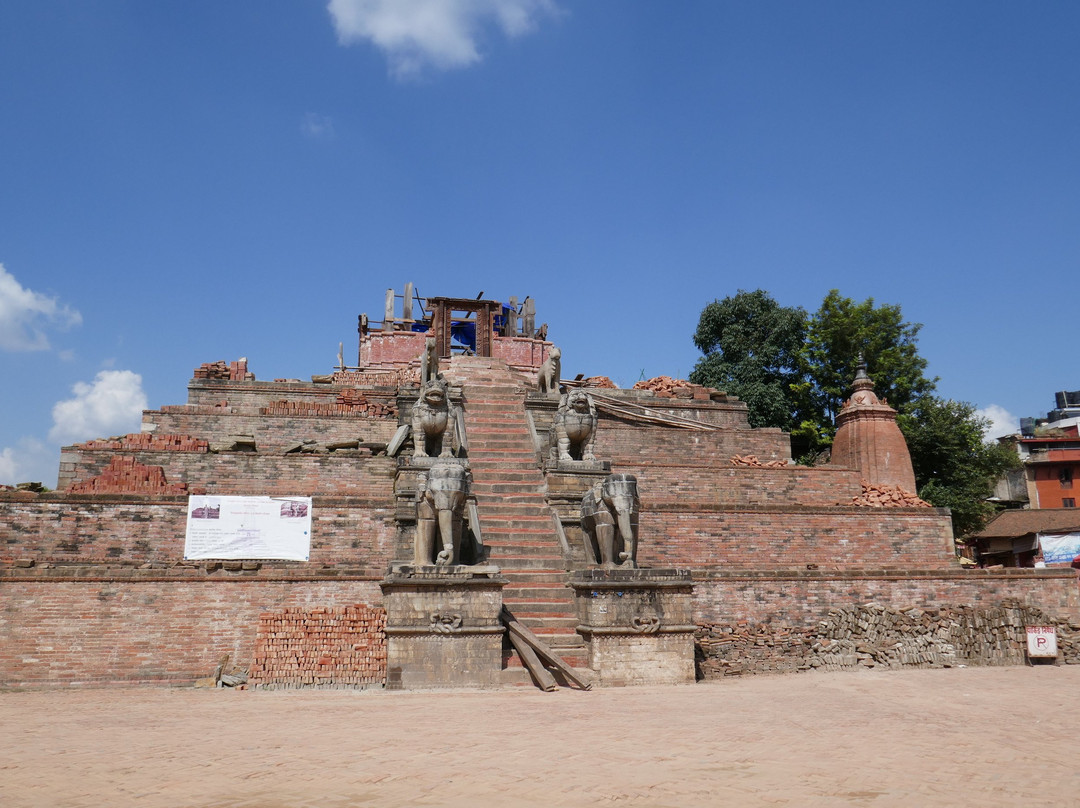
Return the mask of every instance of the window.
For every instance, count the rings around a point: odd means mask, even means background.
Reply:
[[[1059,470],[1058,476],[1060,483],[1061,489],[1071,489],[1073,480],[1073,471],[1072,467],[1067,467]]]
[[[1075,508],[1075,498],[1062,498],[1062,508]]]

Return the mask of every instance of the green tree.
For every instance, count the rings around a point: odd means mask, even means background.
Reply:
[[[810,420],[830,442],[836,415],[849,395],[860,356],[865,357],[868,375],[873,379],[876,393],[901,413],[935,390],[937,380],[925,377],[927,361],[918,354],[917,337],[923,325],[905,322],[899,305],[875,305],[873,298],[857,303],[832,289],[809,320],[806,343],[801,352],[803,376],[798,391],[802,408],[810,414]]]
[[[907,442],[913,465],[919,496],[930,504],[951,509],[954,533],[958,538],[980,530],[995,512],[995,507],[986,500],[992,493],[995,482],[1007,471],[1020,466],[1020,461],[1015,451],[1001,444],[984,442],[990,421],[978,416],[972,404],[943,399],[933,396],[924,396],[898,417],[898,422]]]
[[[739,290],[736,295],[709,303],[702,311],[693,342],[704,354],[690,375],[691,382],[721,389],[739,397],[747,404],[749,424],[755,427],[771,426],[790,430],[797,422],[797,410],[792,388],[801,379],[799,358],[806,332],[806,313],[804,309],[780,306],[767,292]]]

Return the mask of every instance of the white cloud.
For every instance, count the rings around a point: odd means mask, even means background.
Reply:
[[[984,437],[987,442],[992,442],[1003,436],[1013,434],[1019,431],[1019,418],[998,405],[990,405],[990,406],[976,410],[976,414],[982,418],[988,419],[991,423]]]
[[[92,383],[78,382],[73,386],[74,398],[57,402],[52,411],[54,423],[48,438],[54,442],[66,443],[139,431],[142,411],[147,408],[147,398],[141,387],[141,376],[129,370],[106,370],[98,373]]]
[[[553,0],[329,0],[328,7],[340,42],[346,45],[361,41],[370,41],[387,54],[392,74],[401,79],[418,75],[427,67],[443,70],[466,67],[480,60],[477,39],[486,25],[494,21],[509,38],[522,35],[535,28],[537,17],[557,12]]]
[[[52,327],[63,329],[80,324],[82,320],[79,312],[65,305],[60,305],[57,300],[25,288],[0,263],[0,349],[7,351],[30,351],[45,350],[50,347],[45,328]]]
[[[332,118],[328,116],[313,112],[309,112],[304,117],[301,124],[301,130],[304,135],[312,139],[319,140],[332,140],[335,136],[335,130]]]
[[[0,484],[14,485],[20,482],[39,482],[50,488],[56,488],[59,466],[59,452],[55,447],[49,446],[33,438],[25,437],[19,440],[14,448],[8,447],[0,451]]]

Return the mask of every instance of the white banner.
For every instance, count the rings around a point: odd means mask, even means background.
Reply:
[[[1040,533],[1038,536],[1043,555],[1043,560],[1047,563],[1070,563],[1080,552],[1080,533],[1068,533],[1058,534]]]
[[[310,556],[311,497],[254,497],[202,495],[189,497],[184,558],[190,560],[283,560],[308,561]]]

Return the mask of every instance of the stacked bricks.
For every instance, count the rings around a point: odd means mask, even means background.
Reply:
[[[361,604],[351,606],[307,609],[298,607],[260,614],[257,630],[253,663],[249,671],[249,682],[256,688],[350,688],[384,684],[386,676],[386,610]]]
[[[124,493],[146,495],[184,495],[188,493],[187,483],[168,484],[166,480],[163,467],[143,465],[130,456],[113,456],[108,467],[99,475],[83,481],[74,483],[69,489],[69,493],[82,494],[105,494]]]
[[[170,451],[204,453],[208,452],[208,441],[185,435],[174,434],[132,433],[123,436],[91,440],[74,446],[79,449],[121,451]]]
[[[768,623],[753,625],[744,620],[733,624],[700,624],[695,636],[699,668],[706,679],[749,673],[788,672],[814,669],[837,670],[868,668],[939,668],[960,665],[996,666],[1024,664],[1027,626],[1053,626],[1057,630],[1059,658],[1067,664],[1080,664],[1080,623],[1056,617],[1015,599],[1006,599],[995,606],[979,608],[968,605],[951,605],[930,609],[892,609],[875,603],[834,608],[814,626],[805,628],[775,627]]]
[[[204,363],[193,371],[193,379],[210,379],[234,381],[252,381],[256,378],[253,373],[248,372],[246,358],[242,358],[234,362],[227,363],[223,360],[211,363]]]
[[[358,390],[346,389],[339,394],[337,402],[331,403],[280,400],[272,402],[259,410],[261,415],[306,416],[362,416],[379,418],[396,417],[396,407],[392,404],[371,402]]]
[[[395,387],[419,383],[419,367],[393,370],[371,371],[335,371],[332,378],[334,384],[354,386],[370,386]]]

